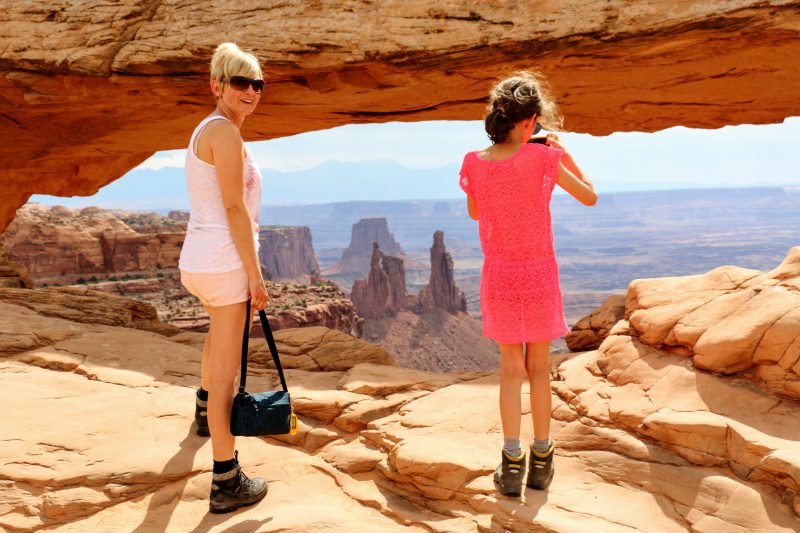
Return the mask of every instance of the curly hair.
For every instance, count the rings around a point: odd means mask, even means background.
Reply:
[[[542,75],[526,71],[521,71],[496,83],[492,88],[489,94],[489,105],[484,119],[486,131],[493,144],[505,142],[517,122],[528,119],[537,114],[537,121],[546,129],[552,131],[561,131],[563,127],[563,117],[559,112]]]

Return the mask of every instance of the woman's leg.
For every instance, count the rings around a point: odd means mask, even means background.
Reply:
[[[215,461],[227,461],[234,457],[235,438],[230,432],[230,418],[235,379],[240,366],[242,338],[245,322],[246,302],[217,307],[209,307],[211,324],[208,337],[210,341],[208,363],[203,376],[209,387],[208,420],[212,443],[213,457]]]
[[[209,324],[209,331],[204,342],[201,366],[201,388],[208,392],[210,386],[209,379],[210,381],[209,363],[210,359],[211,329]],[[204,305],[205,312],[210,317],[211,312],[209,307]]]
[[[500,389],[500,396],[499,401],[502,426],[505,439],[519,439],[521,420],[521,386],[526,374],[522,344],[498,344],[501,356]]]
[[[526,351],[525,364],[530,385],[530,397],[535,439],[543,441],[549,438],[552,407],[550,380],[550,340],[545,341],[526,343]]]

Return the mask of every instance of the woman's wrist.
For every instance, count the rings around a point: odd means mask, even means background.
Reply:
[[[245,267],[246,274],[247,274],[249,278],[253,279],[262,278],[262,274],[260,270],[260,269],[261,268],[249,266],[251,267]]]

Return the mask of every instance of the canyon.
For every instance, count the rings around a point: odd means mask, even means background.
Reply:
[[[481,323],[468,314],[465,294],[456,286],[453,275],[453,261],[444,244],[444,232],[436,231],[433,236],[433,244],[430,248],[430,274],[428,282],[415,297],[407,292],[404,259],[382,253],[378,242],[373,243],[370,270],[366,279],[355,280],[351,292],[351,299],[356,310],[364,319],[364,338],[379,344],[392,354],[402,366],[427,371],[449,372],[463,370],[485,370],[498,368],[499,353],[495,342],[483,336]]]
[[[18,215],[1,238],[9,261],[16,260],[2,286],[14,287],[52,286],[58,288],[65,285],[82,292],[89,290],[133,298],[153,305],[161,318],[171,324],[190,331],[208,331],[208,317],[199,301],[182,287],[177,265],[188,219],[186,212],[174,211],[165,217],[155,213],[109,210],[92,207],[77,209],[29,203],[18,211]],[[324,326],[361,337],[363,324],[345,293],[334,284],[318,278],[312,281],[313,273],[318,270],[309,228],[270,226],[260,230],[260,259],[272,281],[268,283],[270,302],[267,312],[272,329],[308,326]],[[253,331],[256,336],[260,328],[256,324]]]
[[[390,257],[395,257],[404,262],[404,279],[406,269],[418,271],[427,269],[425,265],[407,256],[389,228],[385,217],[370,217],[360,219],[352,224],[350,243],[341,251],[341,256],[338,260],[322,268],[322,275],[344,287],[352,286],[355,281],[371,272],[373,258],[373,244],[377,243],[381,250]],[[332,216],[337,216],[335,207]],[[347,216],[343,211],[340,215]]]
[[[1,236],[9,255],[19,262],[24,263],[37,283],[74,283],[78,277],[88,279],[92,276],[108,278],[112,275],[146,273],[151,276],[157,272],[176,269],[188,222],[188,212],[174,211],[165,217],[156,213],[101,209],[97,207],[72,209],[61,206],[48,206],[33,203],[19,209],[15,220]],[[260,249],[259,258],[269,278],[275,281],[309,282],[312,272],[319,270],[313,249],[311,233],[308,227],[265,226],[259,232]]]
[[[319,268],[313,248],[311,230],[307,227],[266,226],[261,228],[259,234],[260,247],[259,252],[259,259],[267,276],[274,281],[298,281],[306,283],[310,282],[312,273],[319,273]]]

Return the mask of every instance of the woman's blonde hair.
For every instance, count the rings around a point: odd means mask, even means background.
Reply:
[[[496,83],[491,89],[489,97],[489,105],[485,119],[485,130],[493,143],[500,143],[505,141],[516,123],[537,114],[537,121],[544,128],[551,131],[561,131],[563,127],[563,117],[559,112],[547,86],[545,79],[541,74],[525,71],[521,71]]]
[[[243,50],[234,43],[227,42],[219,45],[216,49],[211,60],[210,76],[211,80],[216,80],[220,83],[224,79],[234,76],[243,76],[258,79],[262,79],[262,72],[259,60],[253,53]]]

